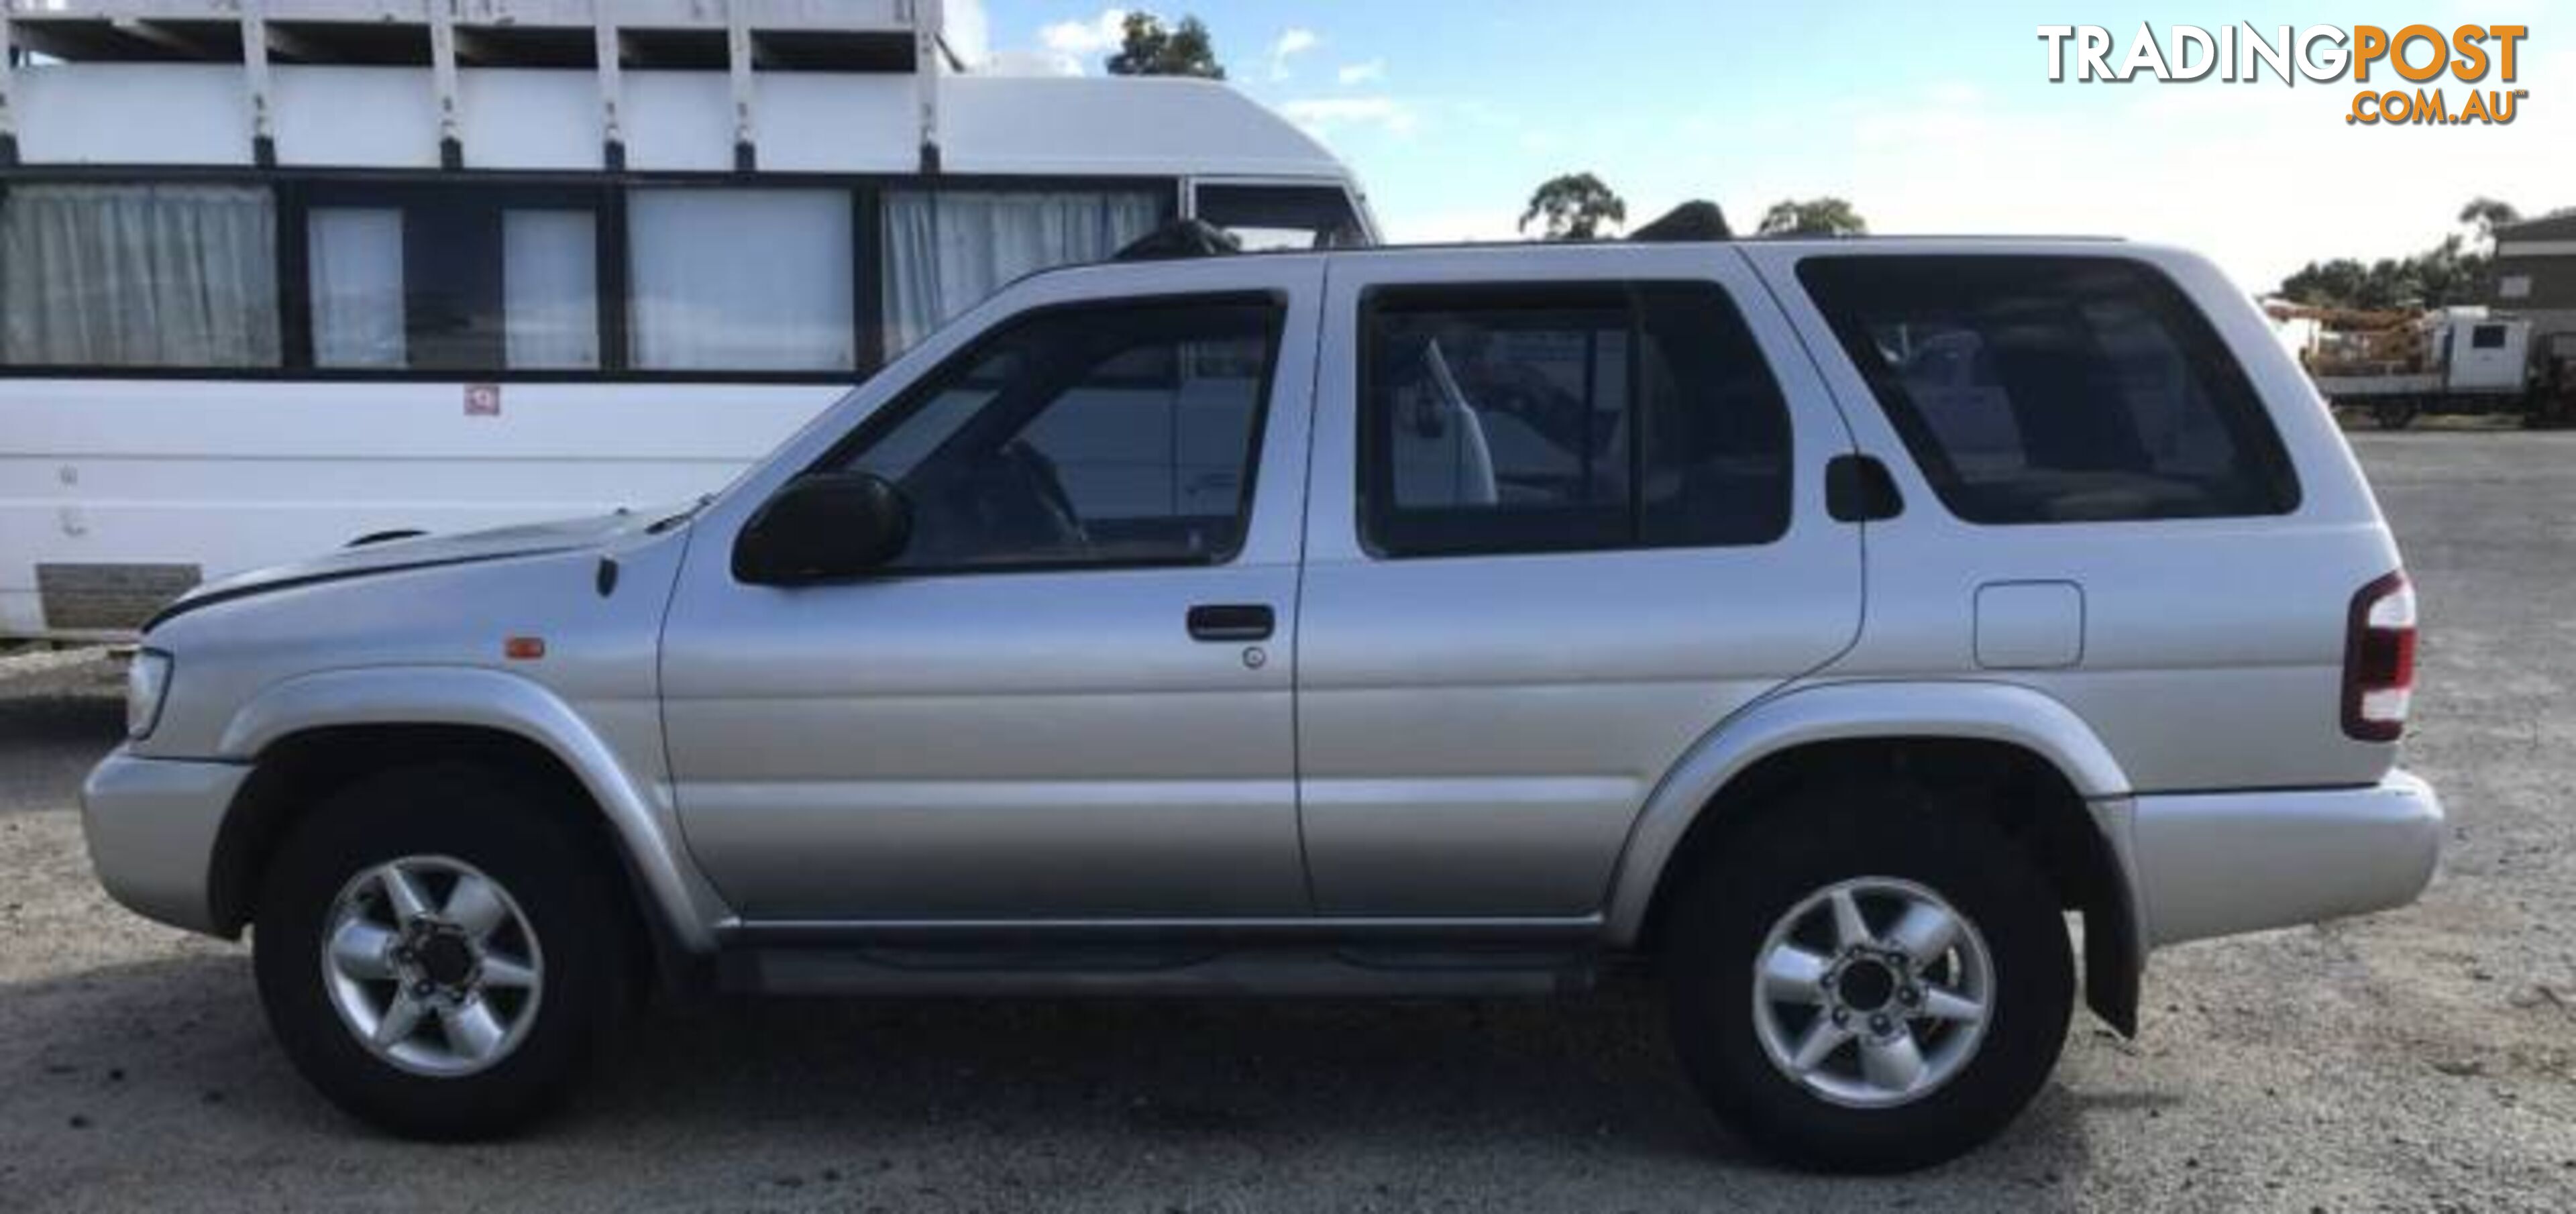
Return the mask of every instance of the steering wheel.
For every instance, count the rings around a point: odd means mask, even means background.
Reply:
[[[922,468],[906,484],[916,503],[914,563],[927,565],[984,563],[1029,555],[1080,558],[1092,552],[1090,542],[1048,456],[1017,439],[993,452],[955,464]]]
[[[1092,550],[1090,538],[1051,458],[1024,440],[1014,440],[1002,448],[997,457],[1008,466],[1038,507],[1040,529],[1048,533],[1042,547],[1062,550],[1076,557],[1088,556]]]

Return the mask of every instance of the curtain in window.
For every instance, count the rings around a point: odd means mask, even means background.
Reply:
[[[274,204],[267,188],[218,185],[17,185],[0,200],[0,314],[5,314],[0,350],[10,364],[120,367],[251,367],[279,365]]]
[[[503,277],[506,362],[511,368],[592,369],[599,366],[595,228],[590,212],[566,210],[510,210],[503,215]]]
[[[632,348],[636,367],[661,370],[834,371],[855,369],[854,252],[849,195],[841,190],[636,189],[629,202]]]
[[[1165,195],[1154,192],[994,192],[897,190],[885,194],[885,251],[888,270],[884,289],[888,354],[899,353],[1009,282],[1027,273],[1067,264],[1101,260],[1152,231],[1162,218]]]
[[[403,212],[392,208],[315,208],[308,213],[308,271],[315,364],[327,368],[401,368],[407,366]]]

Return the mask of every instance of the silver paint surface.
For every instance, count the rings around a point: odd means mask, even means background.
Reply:
[[[1820,740],[1932,736],[2010,741],[2056,764],[2094,809],[2154,943],[2387,905],[2413,895],[2438,843],[2439,803],[2392,773],[2395,747],[2343,738],[2335,711],[2349,598],[2399,558],[2340,433],[2251,306],[2201,258],[2149,246],[2047,241],[1775,242],[1717,246],[1594,246],[1270,256],[1086,268],[1017,283],[862,385],[687,523],[654,535],[645,515],[385,545],[210,588],[240,596],[190,609],[151,634],[176,663],[160,726],[92,780],[92,846],[104,882],[144,913],[204,930],[204,859],[239,770],[298,731],[356,723],[439,723],[507,731],[546,748],[588,788],[678,939],[704,951],[742,921],[1075,922],[1591,920],[1607,948],[1631,945],[1675,846],[1729,780],[1766,756]],[[791,591],[733,583],[733,539],[768,497],[883,402],[990,326],[1031,308],[1149,294],[1275,291],[1290,308],[1245,546],[1224,566],[874,579]],[[1780,541],[1741,548],[1392,561],[1362,551],[1354,517],[1357,302],[1373,283],[1701,278],[1729,291],[1773,366],[1794,417],[1794,515]],[[1944,510],[1795,280],[1799,258],[1892,251],[2121,256],[2158,266],[2206,311],[2267,403],[2302,486],[2300,506],[2285,517],[2005,527],[1969,525]],[[1882,459],[1908,504],[1900,517],[1855,527],[1826,517],[1821,468],[1847,451]],[[1280,628],[1259,650],[1189,638],[1191,605],[1270,604]],[[2072,638],[2061,591],[1983,619],[1980,596],[2027,584],[2080,588]],[[543,660],[507,660],[504,640],[544,637]],[[597,593],[600,557],[620,562],[616,592]]]

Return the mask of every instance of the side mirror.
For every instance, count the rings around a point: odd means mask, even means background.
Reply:
[[[900,556],[911,537],[910,503],[896,486],[876,474],[860,472],[812,473],[792,481],[754,515],[737,538],[732,557],[734,578],[748,584],[797,585],[862,574],[884,566]]]

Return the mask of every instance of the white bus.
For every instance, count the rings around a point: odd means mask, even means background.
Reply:
[[[1218,83],[978,76],[931,0],[0,0],[0,636],[116,640],[197,580],[361,541],[684,500],[712,489],[858,380],[1007,280],[1055,264],[1099,259],[1179,216],[1234,229],[1252,245],[1368,242],[1368,210],[1341,163],[1291,124]]]

